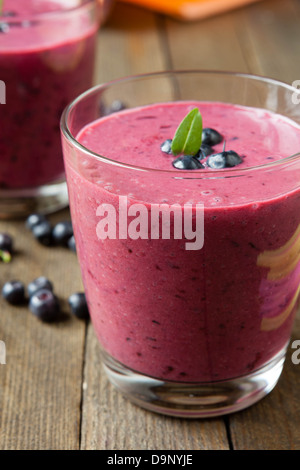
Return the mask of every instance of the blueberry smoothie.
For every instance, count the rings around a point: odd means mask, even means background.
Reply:
[[[80,264],[92,321],[103,349],[127,368],[161,380],[191,383],[209,383],[245,376],[260,368],[287,346],[298,303],[300,279],[300,191],[297,179],[284,159],[300,151],[300,128],[291,120],[265,110],[218,102],[177,102],[150,105],[121,111],[91,122],[78,133],[77,140],[92,152],[114,161],[126,164],[127,168],[98,159],[89,160],[84,154],[72,160],[70,147],[64,146],[65,162],[71,210]],[[204,245],[200,250],[187,251],[184,239],[153,239],[131,238],[99,239],[96,229],[100,219],[99,207],[105,204],[115,207],[117,232],[120,212],[120,196],[127,196],[128,208],[137,203],[146,206],[149,216],[154,205],[191,204],[195,218],[198,204],[204,204]],[[179,123],[189,111],[196,107],[201,111],[204,126],[218,131],[222,138],[211,143],[213,148],[199,158],[201,165],[192,170],[177,169],[167,146]],[[211,156],[226,151],[239,156],[235,164],[215,167]],[[171,213],[171,235],[175,218]]]
[[[62,178],[64,174],[59,128],[59,120],[64,107],[76,96],[92,84],[97,21],[91,22],[88,11],[77,9],[66,11],[66,2],[58,0],[35,1],[4,0],[2,14],[0,18],[0,79],[6,83],[6,105],[0,106],[0,119],[1,123],[0,146],[1,161],[0,168],[0,188],[7,190],[42,186]],[[80,2],[74,2],[72,6],[77,6]]]

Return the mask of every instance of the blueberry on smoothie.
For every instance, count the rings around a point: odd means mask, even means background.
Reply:
[[[204,167],[200,161],[193,156],[191,155],[183,155],[174,160],[172,163],[175,168],[181,170],[193,170],[200,169],[204,168]]]
[[[211,155],[207,160],[207,164],[210,168],[215,169],[221,169],[227,167],[233,167],[241,163],[242,162],[242,158],[234,151],[230,150],[231,151],[224,151],[220,153]]]
[[[5,283],[2,289],[2,297],[9,303],[13,305],[18,305],[24,302],[25,298],[25,290],[24,285],[22,282],[15,280],[11,281],[9,281]]]
[[[171,156],[172,152],[171,146],[172,144],[172,139],[168,139],[166,140],[162,143],[160,147],[162,152],[167,153],[165,154],[170,154]]]
[[[204,128],[202,131],[202,143],[205,144],[212,146],[216,145],[223,141],[223,137],[219,132],[214,129],[210,128]]]
[[[235,151],[231,150],[230,150],[226,152],[226,166],[229,167],[233,167],[239,164],[243,161],[241,157]]]
[[[214,154],[208,157],[207,162],[207,164],[210,168],[215,169],[222,169],[226,167],[226,161],[225,152],[221,152],[223,153]]]

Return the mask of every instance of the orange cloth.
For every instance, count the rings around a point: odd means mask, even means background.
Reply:
[[[260,0],[118,0],[121,1],[138,5],[163,13],[171,15],[181,19],[190,20],[202,18],[219,13],[223,12],[230,9],[246,5],[247,4],[255,2]]]

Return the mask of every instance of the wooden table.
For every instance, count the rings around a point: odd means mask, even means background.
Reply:
[[[116,450],[147,449],[151,450],[254,449],[300,449],[300,365],[294,365],[291,360],[293,349],[289,349],[284,372],[276,389],[267,397],[249,409],[224,418],[205,420],[189,420],[166,417],[142,410],[124,399],[108,382],[100,366],[99,347],[91,325],[75,319],[70,319],[55,325],[43,324],[31,315],[26,307],[13,308],[0,299],[0,340],[5,341],[7,352],[7,365],[0,365],[0,449],[102,449]],[[183,23],[123,4],[117,4],[108,22],[99,32],[99,51],[97,63],[97,81],[105,81],[121,76],[166,69],[198,68],[231,70],[256,73],[291,82],[300,78],[300,0],[266,0],[239,10],[200,22]],[[56,291],[67,311],[66,297],[82,288],[76,255],[65,249],[41,247],[24,228],[24,221],[0,222],[0,231],[9,231],[15,237],[16,253],[11,264],[0,264],[0,284],[9,279],[17,278],[27,283],[35,277],[44,274],[54,281]],[[50,217],[53,222],[70,217],[68,210]],[[293,334],[294,339],[300,339],[300,322],[298,317]]]

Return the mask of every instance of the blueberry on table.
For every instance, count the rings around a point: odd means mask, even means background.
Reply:
[[[61,221],[54,226],[52,233],[53,241],[54,241],[56,245],[65,246],[69,245],[68,244],[69,239],[73,236],[73,230],[72,223],[69,221]]]
[[[172,152],[171,147],[172,143],[172,139],[168,139],[166,140],[162,143],[160,147],[161,151],[167,154],[170,154],[171,156]]]
[[[9,281],[5,283],[2,289],[2,295],[5,300],[9,303],[13,305],[17,305],[23,303],[25,299],[25,290],[24,285],[22,282],[15,280],[11,281]]]
[[[88,307],[85,295],[84,293],[74,293],[69,297],[68,301],[71,311],[72,314],[78,318],[83,319],[87,319],[89,318],[89,314]]]
[[[76,253],[76,244],[74,235],[72,235],[69,239],[67,245],[68,243],[68,248],[72,251]]]
[[[183,155],[174,160],[172,163],[175,168],[181,170],[193,170],[200,169],[204,168],[204,167],[198,159],[191,155]]]
[[[53,286],[51,282],[46,277],[42,276],[40,276],[29,283],[27,287],[27,291],[29,298],[40,290],[42,289],[46,289],[52,292],[53,292]]]
[[[31,312],[43,322],[51,322],[56,321],[59,317],[60,313],[60,308],[57,297],[53,293],[51,290],[45,289],[41,289],[31,296],[29,303],[29,308]]]
[[[13,242],[12,238],[9,234],[5,233],[0,233],[0,250],[12,253],[13,246]]]
[[[26,221],[26,227],[31,230],[37,225],[48,220],[46,218],[43,214],[34,213],[29,215]]]
[[[51,224],[47,221],[44,221],[34,226],[32,230],[33,235],[37,241],[43,245],[47,246],[51,245],[53,240],[52,237],[52,228]]]
[[[202,131],[202,144],[205,144],[211,146],[217,145],[218,143],[222,142],[223,138],[223,137],[219,132],[214,129],[210,128],[204,128]]]

